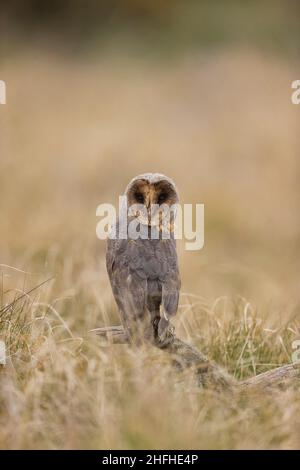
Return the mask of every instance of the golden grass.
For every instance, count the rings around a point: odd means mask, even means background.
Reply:
[[[300,436],[298,392],[291,390],[242,400],[197,388],[192,376],[175,373],[163,352],[102,344],[87,334],[89,330],[101,325],[119,323],[104,266],[104,243],[96,239],[96,206],[102,202],[115,202],[131,177],[145,171],[160,171],[174,178],[179,188],[183,202],[205,203],[205,248],[199,253],[185,252],[183,243],[178,243],[183,285],[179,311],[175,321],[179,335],[193,343],[240,379],[291,361],[292,341],[299,338],[299,131],[299,109],[290,102],[290,84],[296,77],[292,65],[275,57],[267,58],[255,52],[233,50],[208,56],[197,55],[163,63],[154,60],[150,63],[116,56],[104,56],[85,62],[53,54],[25,53],[4,61],[1,69],[8,88],[7,105],[0,107],[1,305],[6,304],[53,274],[56,278],[22,299],[0,316],[0,338],[6,341],[10,361],[0,371],[0,448],[298,448]]]

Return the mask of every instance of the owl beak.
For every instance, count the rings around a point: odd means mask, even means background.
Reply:
[[[148,224],[150,227],[151,223],[151,206],[149,207],[147,207],[148,215]]]
[[[149,194],[146,199],[146,206],[148,217],[148,225],[151,225],[151,200],[149,196]]]

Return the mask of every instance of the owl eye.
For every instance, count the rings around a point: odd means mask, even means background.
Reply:
[[[143,202],[144,204],[144,197],[142,193],[135,193],[135,198],[137,202],[142,204]]]
[[[166,193],[161,193],[158,197],[157,203],[158,202],[160,204],[166,201],[168,196]]]

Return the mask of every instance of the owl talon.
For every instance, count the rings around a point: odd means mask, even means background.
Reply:
[[[162,317],[159,323],[158,328],[158,341],[160,346],[165,346],[171,342],[173,341],[175,328],[174,327],[169,321],[169,320],[164,317]]]

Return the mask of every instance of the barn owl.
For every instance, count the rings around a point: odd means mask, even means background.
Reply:
[[[168,332],[173,330],[169,318],[177,313],[180,287],[180,281],[174,232],[174,212],[169,211],[168,224],[164,223],[164,218],[168,212],[159,208],[175,208],[179,201],[178,193],[174,181],[160,173],[146,173],[132,179],[125,190],[125,194],[129,216],[127,224],[134,219],[140,226],[141,231],[150,235],[146,238],[132,238],[129,233],[126,239],[118,237],[114,239],[108,239],[106,259],[106,265],[114,297],[116,301],[124,328],[128,336],[128,340],[132,341],[141,337],[154,339],[156,343],[163,345],[168,339]],[[169,238],[164,238],[164,229],[167,225],[169,229]],[[119,216],[116,226],[118,227],[122,222]],[[151,237],[152,232],[157,235]],[[141,206],[144,210],[140,210]]]

